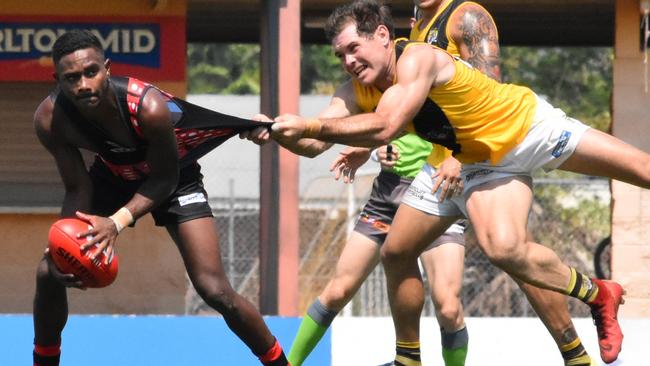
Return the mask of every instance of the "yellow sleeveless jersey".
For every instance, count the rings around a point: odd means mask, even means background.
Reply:
[[[452,38],[450,29],[447,25],[449,20],[457,10],[460,5],[465,4],[471,4],[485,9],[483,6],[473,1],[452,0],[439,9],[434,16],[423,29],[419,29],[425,19],[421,19],[416,22],[411,30],[409,38],[412,41],[425,42],[439,47],[445,50],[451,54],[460,57],[459,47]],[[485,13],[493,20],[489,13],[486,9]]]
[[[531,125],[537,106],[536,95],[528,88],[512,84],[504,84],[497,82],[454,56],[455,73],[451,80],[444,84],[431,89],[429,99],[438,105],[454,129],[456,141],[460,146],[460,151],[455,157],[463,163],[469,163],[488,160],[495,164],[514,147],[524,139]],[[405,46],[404,50],[415,44],[434,46],[424,43],[411,42]]]
[[[410,41],[415,41],[424,42],[435,45],[444,49],[451,54],[455,56],[460,56],[459,47],[451,37],[447,24],[449,19],[456,10],[465,1],[453,0],[446,3],[443,7],[439,8],[433,18],[429,20],[425,27],[421,29],[424,19],[419,19],[411,29],[409,37]],[[433,148],[430,155],[427,158],[427,162],[431,165],[437,168],[446,158],[452,155],[452,151],[438,144],[433,144]]]
[[[359,83],[356,79],[352,79],[352,83],[354,91],[355,97],[357,105],[362,111],[366,113],[373,112],[376,108],[381,97],[383,93],[378,89],[374,87],[366,87]]]
[[[424,107],[413,120],[419,120],[420,127],[411,122],[407,127],[407,131],[412,132],[417,130],[420,135],[435,135],[444,123],[451,125],[459,149],[455,156],[461,163],[470,163],[487,160],[496,163],[525,138],[533,119],[537,105],[536,95],[528,88],[512,84],[502,84],[492,79],[456,57],[450,56],[454,59],[455,72],[453,77],[445,84],[431,89]],[[374,111],[382,94],[377,88],[364,86],[352,79],[357,103],[365,112]],[[441,162],[439,153],[435,153],[435,149],[427,160],[431,165],[436,166]],[[404,51],[415,44],[438,48],[425,43],[407,41],[403,39],[395,43],[405,42]],[[441,113],[427,115],[426,104],[438,106]],[[433,144],[438,150],[444,147]],[[424,119],[426,126],[421,126]]]
[[[407,177],[414,178],[418,173],[432,151],[432,144],[413,133],[409,133],[392,141],[391,144],[395,146],[400,153],[400,157],[392,168],[387,169],[402,177]],[[377,106],[382,94],[377,88],[363,87],[360,83],[353,81],[355,97],[358,107],[364,112],[373,112]]]
[[[425,42],[437,46],[445,50],[453,56],[460,57],[459,46],[451,36],[450,28],[448,25],[448,21],[462,4],[470,3],[477,6],[482,7],[480,4],[470,1],[456,0],[448,1],[443,7],[440,7],[432,19],[429,20],[425,27],[422,27],[423,19],[418,20],[412,28],[409,37],[410,41]],[[442,161],[452,154],[451,150],[435,143],[431,155],[427,158],[427,162],[434,167],[438,167]],[[486,10],[485,14],[490,14]]]
[[[455,9],[452,9],[452,5],[456,6],[461,4],[455,4],[455,1],[450,1],[439,9],[434,16],[427,24],[424,28],[420,29],[423,23],[424,19],[418,19],[411,29],[409,39],[413,41],[424,42],[440,46],[438,43],[443,33],[449,44],[446,49],[449,52],[455,55],[459,55],[460,54],[457,46],[451,37],[446,25],[447,25],[447,21]],[[441,19],[444,17],[448,19]]]

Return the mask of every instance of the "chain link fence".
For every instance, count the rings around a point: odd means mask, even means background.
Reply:
[[[609,235],[610,208],[609,180],[583,178],[579,179],[536,179],[535,184],[535,200],[529,219],[529,230],[535,240],[552,248],[568,264],[585,273],[594,274],[593,254],[599,241]],[[509,276],[491,264],[479,249],[471,227],[466,234],[467,243],[462,296],[466,316],[535,316],[534,312],[523,293]],[[301,298],[301,309],[305,309],[320,292],[334,272],[336,258],[345,243],[345,233],[350,219],[354,220],[367,197],[360,194],[354,215],[346,215],[343,208],[349,194],[342,188],[340,196],[323,215],[327,215],[329,230],[338,233],[320,241],[321,250],[301,250],[300,288]],[[348,307],[348,314],[362,316],[389,316],[390,312],[387,298],[384,272],[380,265],[373,272]],[[578,301],[570,298],[569,305],[572,316],[589,316],[588,308]],[[356,185],[365,185],[364,189],[355,188],[355,190],[369,193],[373,176],[366,180],[356,180]],[[431,299],[427,297],[424,315],[435,316]],[[301,202],[308,202],[312,199],[304,195]],[[304,226],[302,230],[313,231]]]

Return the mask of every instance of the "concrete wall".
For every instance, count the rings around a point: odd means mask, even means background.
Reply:
[[[650,276],[650,202],[650,191],[619,182],[615,180],[612,184],[612,236],[613,244],[612,263],[613,277],[622,283],[627,290],[626,303],[621,309],[623,316],[650,316],[650,284],[647,280]],[[650,81],[645,79],[644,74],[643,54],[640,50],[639,39],[639,2],[634,0],[618,0],[616,4],[616,26],[613,103],[613,134],[627,142],[645,151],[650,151],[650,92],[645,91],[645,83]]]
[[[137,230],[127,229],[118,238],[119,273],[115,283],[104,289],[90,289],[83,291],[76,289],[68,290],[71,313],[94,314],[102,313],[115,314],[184,314],[185,273],[180,256],[174,244],[163,229],[155,227],[149,214],[137,222]],[[47,244],[47,235],[50,225],[58,218],[58,214],[0,214],[0,232],[3,236],[2,251],[0,258],[0,303],[0,313],[31,313],[35,282],[35,268]]]

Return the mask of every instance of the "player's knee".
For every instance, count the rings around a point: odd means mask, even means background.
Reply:
[[[321,297],[325,300],[329,309],[334,310],[346,304],[352,296],[354,296],[355,291],[352,287],[348,285],[343,281],[332,280],[325,289]]]
[[[212,280],[205,280],[201,281],[197,281],[194,285],[198,295],[209,305],[222,314],[228,314],[236,311],[235,306],[235,295],[234,291],[228,283],[224,281]]]
[[[37,278],[40,278],[44,276],[45,275],[49,274],[49,271],[48,266],[46,260],[42,259],[44,260],[40,260],[37,265],[37,271],[36,269]]]
[[[385,245],[383,245],[380,249],[380,257],[382,262],[385,263],[392,261],[399,257],[399,252],[396,250]]]
[[[495,265],[501,268],[510,268],[513,266],[518,266],[525,260],[526,254],[526,247],[525,236],[505,234],[489,236],[487,244],[483,246],[483,250],[490,261]]]
[[[491,263],[498,267],[506,270],[511,269],[518,268],[523,266],[525,256],[521,250],[517,247],[512,247],[512,251],[505,250],[501,248],[487,255],[487,256]]]
[[[381,260],[384,266],[398,265],[401,263],[416,260],[419,253],[410,253],[397,246],[390,247],[392,246],[382,245],[380,252]]]
[[[48,267],[48,262],[44,259],[38,262],[36,273],[36,279],[38,284],[41,285],[51,282],[53,278]]]
[[[436,312],[439,323],[447,328],[448,327],[454,327],[459,321],[462,315],[462,307],[461,303],[458,299],[454,299],[450,301],[446,301],[442,303],[436,307]]]

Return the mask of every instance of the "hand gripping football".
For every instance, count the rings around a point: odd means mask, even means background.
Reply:
[[[87,222],[74,218],[65,218],[57,221],[50,227],[48,238],[49,253],[56,267],[63,273],[76,275],[83,283],[85,287],[99,288],[109,286],[115,279],[118,272],[118,259],[115,255],[107,266],[105,262],[106,254],[105,252],[100,253],[94,261],[91,261],[90,256],[93,250],[92,247],[82,253],[79,246],[83,244],[90,238],[86,237],[77,238],[77,233],[86,231],[91,227]]]

